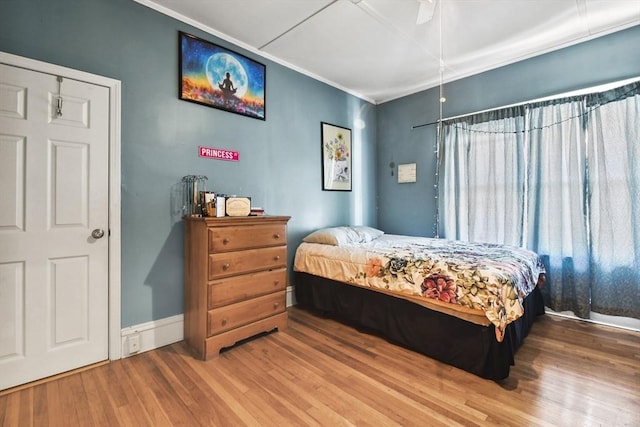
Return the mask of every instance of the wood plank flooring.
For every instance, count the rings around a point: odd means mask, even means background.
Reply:
[[[269,334],[224,351],[219,358],[205,362],[194,359],[182,342],[0,396],[0,426],[351,426],[482,426],[491,425],[526,426],[640,426],[640,334],[632,332],[547,315],[540,318],[516,355],[516,363],[508,379],[501,382],[485,380],[389,343],[385,340],[294,307],[289,309],[289,327],[286,331]]]

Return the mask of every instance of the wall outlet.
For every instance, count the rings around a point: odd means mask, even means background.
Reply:
[[[129,354],[131,354],[136,353],[140,351],[140,335],[138,334],[133,334],[128,337],[128,346]]]

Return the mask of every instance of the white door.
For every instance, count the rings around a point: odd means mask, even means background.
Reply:
[[[107,88],[66,78],[59,82],[57,76],[0,64],[0,390],[108,359],[108,254],[109,92]],[[62,99],[61,111],[57,112],[59,93]]]

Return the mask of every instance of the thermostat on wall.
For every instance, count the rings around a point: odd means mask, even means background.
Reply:
[[[409,183],[416,182],[416,163],[411,163],[409,164],[402,164],[398,165],[398,183]]]

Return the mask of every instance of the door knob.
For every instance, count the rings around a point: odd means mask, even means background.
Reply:
[[[100,229],[94,229],[91,234],[91,236],[95,239],[99,239],[103,237],[104,235],[104,230]]]

